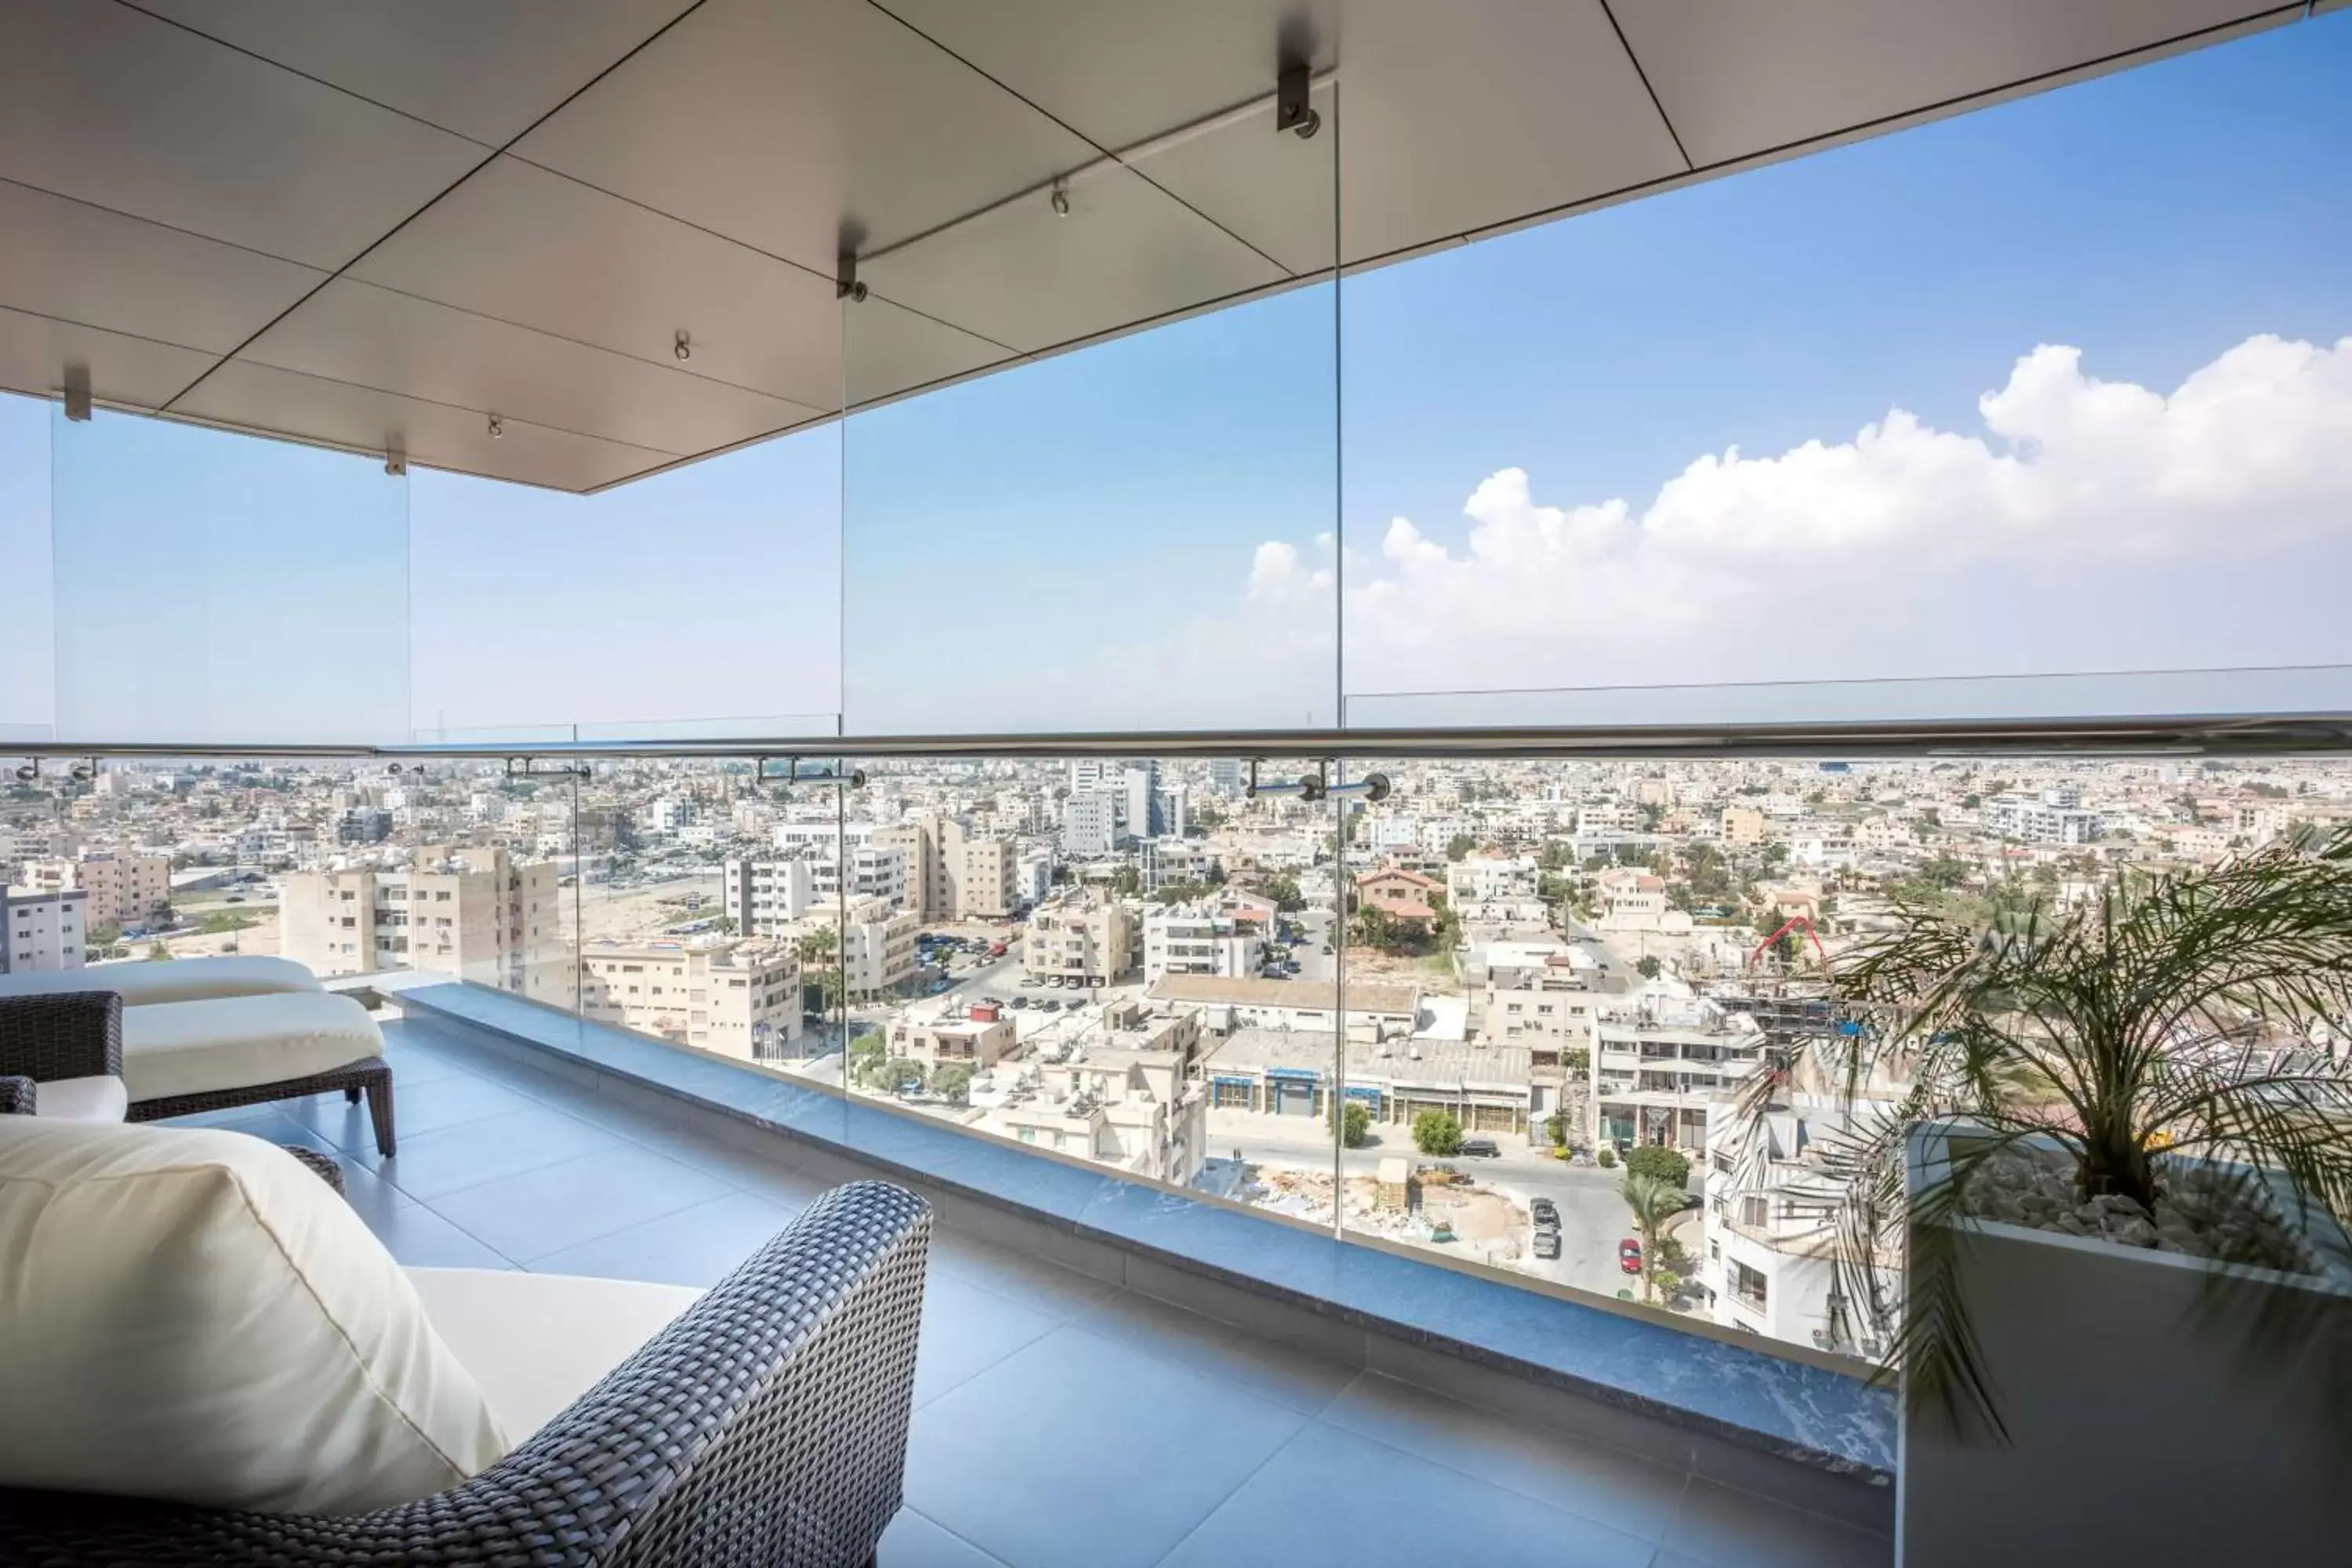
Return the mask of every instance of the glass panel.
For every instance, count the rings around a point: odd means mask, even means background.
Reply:
[[[0,621],[0,742],[48,740],[53,729],[55,705],[53,583],[51,563],[49,411],[42,400],[0,393],[0,563],[5,563],[6,605]]]
[[[414,729],[423,741],[646,740],[828,735],[836,731],[839,692],[839,435],[830,427],[767,441],[594,495],[574,495],[422,469],[415,475]]]
[[[404,737],[408,707],[408,482],[385,473],[382,460],[105,411],[86,422],[67,421],[60,405],[51,417],[52,520],[57,610],[57,729],[59,739],[79,741],[384,742]]]
[[[1619,723],[2340,710],[2352,700],[2352,638],[2327,587],[2352,568],[2352,470],[2340,433],[2352,405],[2351,169],[2334,152],[2352,132],[2352,17],[2333,16],[1349,278],[1347,318],[1346,687],[1349,724]]]
[[[999,206],[858,258],[866,298],[845,302],[844,344],[851,413],[845,430],[845,712],[849,733],[1055,732],[1222,726],[1292,727],[1336,723],[1337,299],[1333,179],[1338,93],[1328,86],[1315,95],[1325,124],[1311,139],[1276,129],[1274,107],[1124,163],[1103,161]],[[1223,229],[1172,193],[1230,178],[1249,185],[1257,218]],[[901,393],[1018,353],[1036,361],[892,403]],[[1261,294],[1101,342],[1090,333]]]

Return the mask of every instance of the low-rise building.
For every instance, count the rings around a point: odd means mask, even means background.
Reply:
[[[917,940],[921,923],[919,917],[877,897],[848,904],[845,923],[836,907],[820,907],[776,932],[792,940],[803,956],[806,982],[815,984],[826,971],[840,969],[847,997],[853,1004],[884,1000],[915,980],[919,963]],[[812,942],[822,943],[822,952],[812,956]]]
[[[1591,1136],[1627,1150],[1639,1142],[1697,1151],[1706,1142],[1709,1110],[1727,1099],[1762,1061],[1767,1037],[1751,1017],[1727,1011],[1709,998],[1648,988],[1594,1016],[1591,1070]]]
[[[1212,1110],[1326,1119],[1335,1090],[1349,1101],[1363,1104],[1376,1122],[1408,1125],[1423,1111],[1442,1110],[1455,1116],[1466,1131],[1494,1134],[1525,1134],[1532,1114],[1528,1053],[1522,1047],[1485,1043],[1405,1038],[1385,1039],[1362,1048],[1351,1044],[1343,1065],[1338,1058],[1334,1036],[1328,1025],[1320,1029],[1243,1026],[1220,1038],[1212,1036],[1204,1073]]]
[[[1080,891],[1049,900],[1034,911],[1026,928],[1023,952],[1024,973],[1032,982],[1057,978],[1068,983],[1100,985],[1115,982],[1134,970],[1139,959],[1139,928],[1132,912],[1121,902],[1093,891]]]
[[[1123,1172],[1181,1186],[1190,1184],[1207,1158],[1207,1098],[1196,1064],[1205,1047],[1198,1017],[1180,1013],[1154,1012],[1131,1005],[1108,1009],[1101,1026],[1048,1050],[1025,1065],[1021,1085],[989,1112],[982,1125],[1033,1145],[1105,1163]]]
[[[1151,985],[1147,994],[1155,1005],[1201,1013],[1203,1028],[1213,1034],[1229,1034],[1246,1028],[1333,1032],[1342,999],[1332,982],[1203,976],[1168,973]],[[1420,989],[1411,984],[1349,984],[1344,997],[1347,1035],[1351,1042],[1369,1043],[1412,1035],[1420,1025]]]
[[[1354,879],[1359,908],[1381,911],[1391,922],[1426,927],[1436,919],[1436,899],[1444,892],[1444,885],[1435,879],[1394,866],[1373,869]]]
[[[53,892],[78,889],[88,894],[84,915],[88,928],[133,929],[167,921],[170,912],[170,858],[165,855],[108,851],[85,851],[77,858],[47,858],[26,860],[17,881],[30,892]]]
[[[1018,1043],[1013,1021],[989,1005],[923,1017],[902,1016],[891,1022],[887,1037],[887,1055],[918,1062],[928,1074],[946,1066],[961,1066],[982,1071],[1016,1051]]]
[[[280,904],[280,952],[324,976],[411,969],[427,970],[569,1008],[576,998],[576,953],[561,918],[569,902],[560,898],[557,867],[550,861],[517,862],[503,847],[430,846],[418,849],[413,868],[356,868],[289,873],[283,883]]]
[[[803,1030],[802,968],[790,942],[757,941],[687,943],[661,942],[590,943],[582,951],[581,1009],[584,1016],[672,1041],[748,1060],[791,1057]]]
[[[1263,964],[1265,947],[1257,928],[1204,904],[1154,907],[1147,909],[1142,921],[1144,976],[1148,984],[1170,973],[1226,977],[1255,976]]]

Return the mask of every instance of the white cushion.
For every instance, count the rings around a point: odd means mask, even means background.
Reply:
[[[43,1118],[104,1122],[122,1122],[128,1112],[128,1094],[122,1079],[110,1074],[44,1081],[35,1086],[36,1114]]]
[[[276,1512],[352,1513],[424,1497],[455,1485],[500,1458],[507,1447],[479,1388],[435,1331],[406,1275],[339,1195],[284,1152],[257,1138],[221,1130],[66,1122],[0,1116],[0,1485],[151,1497]]]
[[[313,1075],[383,1053],[382,1031],[362,1005],[347,995],[321,993],[287,993],[143,1005],[122,1013],[122,1075],[133,1102],[277,1082]]]
[[[125,1008],[226,996],[322,991],[320,983],[305,966],[289,960],[263,955],[226,955],[156,962],[134,960],[63,971],[33,971],[0,976],[0,997],[70,992],[113,991],[121,994]]]
[[[519,1445],[564,1410],[695,1302],[702,1292],[690,1288],[623,1280],[477,1269],[411,1268],[408,1274],[437,1333],[471,1373],[505,1432]]]

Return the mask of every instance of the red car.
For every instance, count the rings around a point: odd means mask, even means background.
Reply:
[[[1630,1275],[1639,1274],[1642,1268],[1642,1248],[1638,1240],[1630,1237],[1621,1240],[1618,1248],[1618,1258],[1622,1272]]]

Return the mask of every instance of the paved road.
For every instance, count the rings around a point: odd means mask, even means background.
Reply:
[[[1521,1205],[1538,1194],[1552,1198],[1561,1212],[1562,1250],[1559,1259],[1541,1260],[1525,1253],[1517,1268],[1558,1283],[1610,1295],[1631,1283],[1616,1263],[1617,1242],[1632,1233],[1617,1173],[1567,1164],[1506,1143],[1506,1152],[1494,1159],[1460,1159],[1454,1163]],[[1319,1122],[1253,1113],[1213,1111],[1210,1120],[1209,1153],[1219,1162],[1237,1155],[1246,1163],[1328,1172],[1332,1147]],[[1373,1176],[1380,1160],[1392,1154],[1420,1160],[1402,1127],[1375,1129],[1375,1142],[1360,1149],[1341,1151],[1343,1168],[1349,1176]]]

